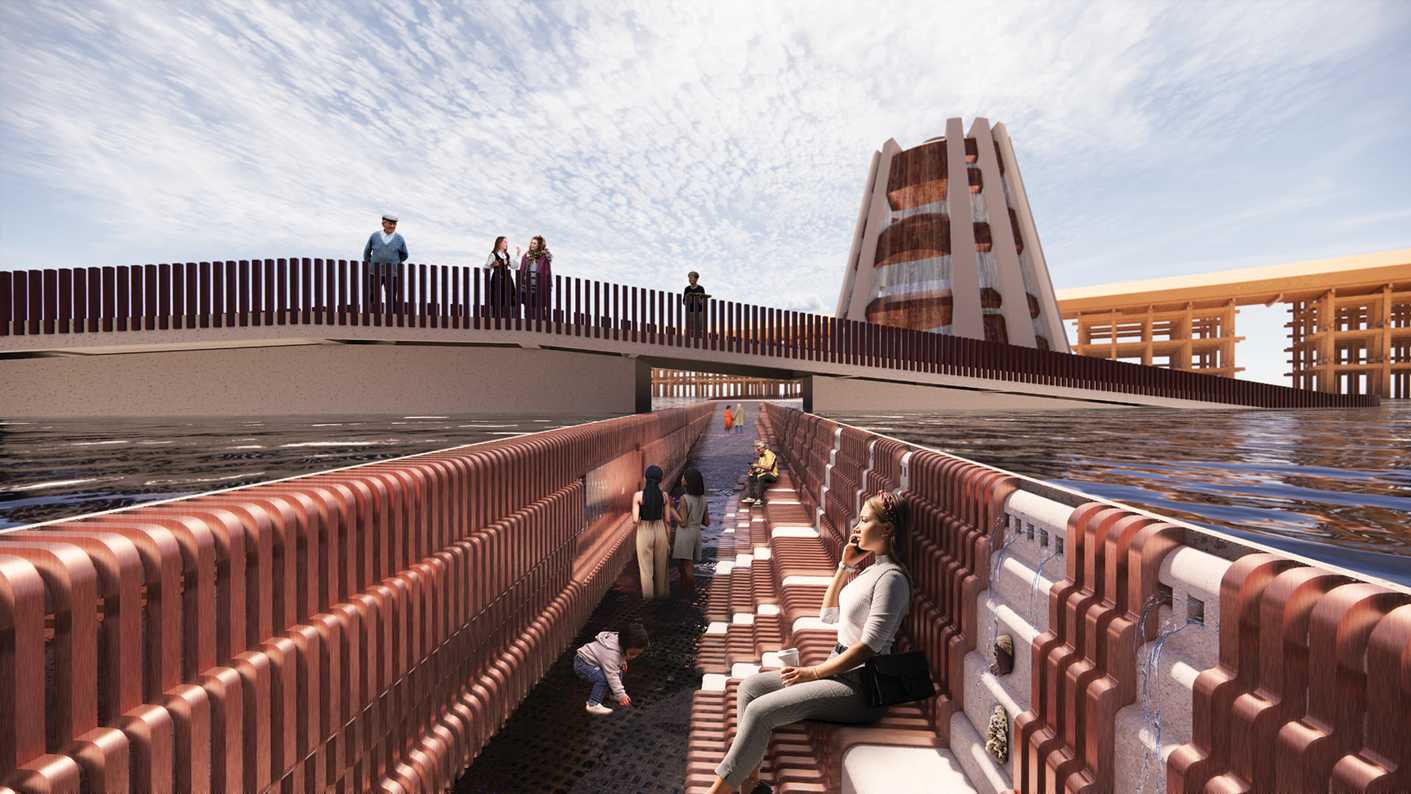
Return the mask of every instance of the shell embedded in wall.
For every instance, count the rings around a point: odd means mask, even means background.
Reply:
[[[986,730],[985,750],[1000,763],[1007,762],[1009,747],[1009,720],[1006,710],[1000,705],[996,705],[993,711]]]
[[[1014,642],[1012,636],[1005,634],[1001,634],[996,638],[993,649],[994,660],[988,670],[996,676],[1008,675],[1013,670],[1014,662]]]

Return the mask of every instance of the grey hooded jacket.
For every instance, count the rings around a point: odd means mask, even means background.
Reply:
[[[578,656],[602,669],[614,696],[621,697],[626,693],[621,681],[621,671],[623,659],[617,632],[604,631],[597,634],[595,640],[579,648],[577,652]]]

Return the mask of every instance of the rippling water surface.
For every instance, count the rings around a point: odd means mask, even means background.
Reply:
[[[269,480],[580,423],[603,416],[539,417],[498,415],[396,416],[219,418],[134,420],[0,420],[0,528],[4,528]]]
[[[1281,411],[1192,411],[1145,409],[1009,413],[837,414],[833,418],[923,445],[1247,537],[1305,555],[1411,584],[1411,403],[1389,403],[1377,409]],[[498,415],[428,416],[277,417],[212,419],[0,421],[0,529],[589,421],[600,416],[535,417]]]
[[[1393,401],[1375,409],[1275,411],[1194,411],[1159,409],[1098,410],[1028,413],[835,414],[831,418],[981,462],[1261,541],[1274,546],[1411,584],[1411,404]]]

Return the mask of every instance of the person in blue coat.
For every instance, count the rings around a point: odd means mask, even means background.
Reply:
[[[400,293],[398,279],[401,264],[408,259],[408,250],[404,239],[397,230],[398,217],[389,213],[384,213],[381,218],[382,230],[372,234],[368,240],[363,253],[363,262],[368,263],[369,281],[369,296],[376,311],[380,309],[383,291],[395,311],[400,305]]]

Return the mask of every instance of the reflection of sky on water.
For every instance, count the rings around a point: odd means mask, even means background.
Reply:
[[[989,414],[970,412],[915,414],[837,414],[832,417],[878,432],[1197,523],[1268,539],[1411,557],[1411,403],[1389,403],[1375,409],[1278,411],[1189,411],[1149,409]],[[1336,551],[1323,556],[1338,562]]]
[[[1197,523],[1287,543],[1303,553],[1362,568],[1338,555],[1363,550],[1411,557],[1411,405],[1391,403],[1380,408],[1345,411],[1235,411],[1099,410],[1044,413],[852,414],[835,418],[920,444]],[[499,415],[447,416],[268,417],[260,419],[49,421],[0,421],[0,528],[84,513],[575,424],[600,417],[518,417]]]
[[[452,416],[268,417],[258,420],[238,418],[143,420],[36,420],[0,422],[0,529],[306,473],[576,424],[603,417],[585,416],[547,418],[481,414]]]

